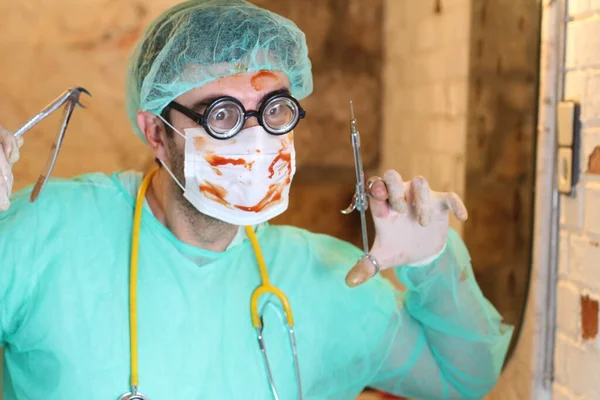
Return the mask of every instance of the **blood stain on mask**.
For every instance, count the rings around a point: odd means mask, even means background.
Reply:
[[[281,83],[281,79],[279,78],[272,72],[263,70],[254,75],[251,79],[251,84],[255,91],[259,91],[263,90],[270,85],[276,85]]]
[[[270,185],[264,197],[254,206],[247,206],[233,205],[238,209],[249,212],[260,212],[282,200],[282,194],[285,187],[291,183],[292,166],[291,157],[291,153],[287,151],[287,145],[283,143],[283,145],[279,152],[278,156],[273,161],[269,167],[270,179],[274,176],[277,162],[280,161],[285,161],[282,165],[276,168],[280,171],[283,169],[287,169],[287,176],[285,181]]]
[[[279,151],[279,153],[272,162],[269,168],[269,179],[272,179],[275,173],[275,167],[279,161],[284,161],[284,164],[277,169],[280,171],[284,168],[287,168],[288,177],[285,183],[288,184],[291,182],[292,163],[291,158],[291,152],[287,151],[288,147],[292,142],[289,136],[281,141],[282,147]]]
[[[265,196],[256,205],[252,206],[245,206],[235,205],[235,207],[241,210],[249,212],[259,212],[272,205],[278,201],[280,201],[282,197],[283,185],[279,184],[271,184]]]
[[[206,138],[198,136],[194,138],[194,147],[199,151],[203,151],[207,143],[206,142]]]
[[[228,207],[232,207],[225,199],[228,193],[226,189],[218,185],[216,185],[206,181],[199,186],[201,192],[203,193],[208,197]]]
[[[291,172],[291,154],[288,152],[283,152],[279,151],[281,152],[275,158],[269,167],[269,179],[272,179],[275,173],[275,167],[278,161],[284,161],[285,163],[283,167],[287,167],[288,171],[288,182],[285,183],[289,183]],[[281,167],[278,169],[281,170]]]
[[[204,157],[207,162],[213,167],[217,168],[216,167],[230,164],[233,165],[243,166],[250,171],[254,165],[254,161],[248,162],[242,158],[229,158],[213,154],[211,154]]]

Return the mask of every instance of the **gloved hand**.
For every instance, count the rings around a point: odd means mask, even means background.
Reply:
[[[18,161],[20,156],[19,150],[23,143],[23,138],[16,139],[12,133],[0,125],[0,207],[0,211],[4,211],[8,209],[10,205],[10,196],[12,191],[13,183],[12,165]]]
[[[410,182],[403,182],[401,177],[394,169],[385,173],[383,179],[375,177],[369,180],[367,186],[370,192],[369,205],[374,222],[376,234],[370,253],[379,264],[381,270],[401,266],[421,263],[439,255],[445,248],[449,226],[449,210],[461,221],[467,220],[467,209],[457,194],[433,192],[424,177],[416,177]],[[351,269],[346,278],[346,283],[353,287],[360,285],[372,277],[375,272],[375,267],[369,259],[364,259]]]

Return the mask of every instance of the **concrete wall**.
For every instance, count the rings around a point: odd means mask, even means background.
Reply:
[[[478,281],[509,323],[519,325],[524,306],[530,272],[533,220],[535,148],[539,65],[539,36],[541,8],[538,0],[494,0],[472,0],[470,47],[468,121],[466,147],[466,203],[471,217],[465,224],[464,237],[471,254]]]
[[[467,103],[468,87],[471,1],[464,0],[432,1],[386,0],[385,26],[386,54],[384,64],[384,72],[382,154],[381,168],[395,168],[408,180],[417,175],[426,176],[434,190],[456,192],[463,198],[465,194],[465,163],[467,124]],[[452,225],[461,233],[463,226],[453,220]]]

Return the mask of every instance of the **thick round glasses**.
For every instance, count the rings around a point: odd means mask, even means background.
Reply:
[[[231,138],[238,134],[242,129],[247,119],[255,117],[263,128],[272,135],[283,135],[292,131],[306,114],[296,99],[286,92],[279,92],[271,95],[264,100],[258,111],[247,111],[239,100],[227,96],[218,98],[209,103],[203,114],[198,113],[174,101],[170,102],[167,107],[178,111],[202,126],[208,134],[217,139],[223,140]]]

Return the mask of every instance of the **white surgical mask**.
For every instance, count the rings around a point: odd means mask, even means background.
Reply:
[[[185,129],[183,134],[171,126],[179,134],[185,138],[185,153],[184,164],[185,186],[178,182],[170,170],[163,164],[172,177],[184,191],[184,197],[202,213],[234,225],[256,225],[267,221],[283,213],[288,208],[290,184],[295,173],[295,155],[292,132],[281,136],[275,136],[268,133],[260,126],[244,129],[231,139],[225,140],[217,140],[208,135],[202,127]]]

